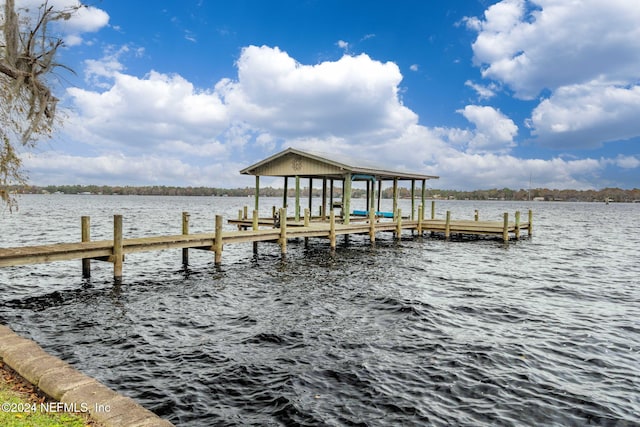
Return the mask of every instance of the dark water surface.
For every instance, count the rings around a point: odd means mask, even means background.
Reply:
[[[478,208],[482,219],[500,220],[503,211],[534,209],[534,238],[508,244],[493,240],[450,241],[413,237],[406,231],[401,241],[380,233],[373,248],[366,237],[353,236],[332,254],[325,239],[289,244],[287,259],[281,259],[277,245],[263,244],[255,257],[249,243],[225,247],[222,267],[212,266],[212,253],[192,251],[190,269],[182,270],[180,250],[126,256],[122,285],[113,285],[111,265],[93,261],[91,281],[80,278],[80,261],[0,269],[0,320],[74,366],[180,426],[247,425],[474,425],[640,425],[640,204],[611,204],[443,201],[436,205],[439,218],[449,209],[455,218],[470,219]],[[0,247],[79,240],[81,215],[92,215],[92,239],[110,238],[113,213],[124,214],[125,237],[180,233],[180,211],[191,211],[191,232],[212,231],[215,213],[231,217],[253,199],[101,196],[24,196],[17,214],[0,213]],[[272,199],[264,202],[265,215],[280,200]]]

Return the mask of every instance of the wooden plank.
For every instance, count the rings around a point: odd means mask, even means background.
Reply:
[[[185,234],[122,239],[120,255],[168,249],[182,249],[189,248],[211,250],[217,250],[216,259],[219,260],[223,244],[268,241],[280,241],[286,252],[286,242],[282,242],[283,237],[287,239],[301,237],[321,237],[330,239],[332,248],[335,248],[335,236],[342,234],[370,234],[384,231],[397,232],[401,229],[421,229],[425,231],[446,232],[446,220],[439,220],[395,221],[353,222],[349,224],[336,224],[334,215],[333,222],[302,222],[293,224],[287,221],[287,226],[296,225],[296,227],[286,229],[284,233],[276,228],[222,232],[221,223],[215,225],[220,237],[216,239],[216,233]],[[41,263],[77,259],[99,259],[113,262],[117,260],[118,252],[114,247],[114,240],[104,240],[70,243],[64,243],[15,248],[0,248],[0,267]],[[504,223],[496,221],[449,221],[449,233],[480,235],[505,235]],[[530,230],[530,221],[515,223],[509,223],[506,231],[510,234],[523,229]],[[255,218],[236,222],[251,228],[256,227]],[[273,219],[263,221],[273,228]],[[184,227],[182,232],[189,231]]]

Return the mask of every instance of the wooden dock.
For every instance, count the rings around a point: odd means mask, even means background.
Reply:
[[[509,216],[506,212],[502,221],[479,221],[477,210],[474,220],[452,220],[448,210],[445,219],[423,219],[423,213],[420,207],[417,220],[404,219],[399,208],[392,220],[376,217],[372,212],[368,217],[346,223],[337,218],[332,210],[328,221],[322,221],[310,217],[309,210],[305,210],[304,220],[295,221],[286,217],[286,209],[280,209],[278,218],[259,218],[256,210],[251,218],[247,218],[246,214],[228,222],[237,226],[238,231],[223,231],[223,217],[218,215],[215,222],[215,233],[189,234],[189,214],[184,212],[182,216],[182,234],[122,239],[122,215],[114,215],[114,236],[112,240],[90,241],[89,217],[81,217],[81,242],[22,247],[0,248],[0,267],[45,263],[66,260],[81,259],[83,276],[90,277],[90,260],[111,262],[114,266],[114,278],[118,279],[122,277],[123,262],[126,254],[172,249],[182,249],[182,263],[188,265],[188,249],[208,250],[215,253],[214,262],[220,264],[224,245],[252,242],[255,249],[258,242],[274,241],[279,243],[283,255],[287,252],[287,240],[301,238],[327,238],[331,248],[335,249],[337,235],[367,234],[373,243],[378,232],[392,232],[399,237],[404,229],[420,235],[427,233],[440,235],[447,239],[454,235],[495,236],[506,242],[520,238],[522,230],[526,230],[528,236],[532,236],[532,211],[528,212],[528,221],[520,221],[520,213],[516,212],[513,222],[509,221]]]

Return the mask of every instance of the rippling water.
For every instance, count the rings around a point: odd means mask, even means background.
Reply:
[[[439,218],[449,209],[455,218],[473,218],[473,209],[479,209],[481,218],[499,220],[503,211],[534,209],[534,237],[506,245],[496,240],[450,241],[413,237],[406,231],[401,241],[380,233],[374,247],[365,237],[353,236],[331,253],[326,240],[290,243],[284,260],[275,244],[262,244],[256,257],[249,245],[226,246],[221,267],[212,266],[212,253],[191,251],[191,267],[182,270],[180,250],[127,256],[122,285],[113,285],[111,265],[94,262],[92,280],[80,279],[80,261],[0,269],[1,302],[0,321],[38,342],[47,350],[178,425],[371,425],[640,425],[640,204],[611,204],[443,201],[436,205]],[[112,213],[124,214],[126,237],[180,233],[180,211],[191,211],[191,232],[212,231],[215,213],[232,217],[253,199],[89,196],[24,196],[18,214],[0,214],[0,247],[79,240],[81,215],[92,215],[92,238],[110,238]],[[280,200],[266,200],[264,214]]]

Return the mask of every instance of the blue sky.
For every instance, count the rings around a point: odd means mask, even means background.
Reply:
[[[58,58],[76,71],[75,75],[59,70],[56,90],[68,115],[60,132],[23,158],[33,184],[180,185],[230,187],[253,185],[251,178],[239,175],[239,170],[287,147],[343,155],[390,168],[441,176],[429,185],[444,189],[528,188],[530,179],[534,187],[589,189],[609,187],[638,188],[640,183],[640,12],[635,0],[534,0],[361,1],[309,0],[274,1],[238,0],[231,2],[196,0],[132,2],[99,0],[57,29],[67,44]],[[75,0],[49,0],[56,6],[74,4]],[[18,4],[34,4],[38,0],[18,0]],[[279,179],[264,184],[282,185]]]

